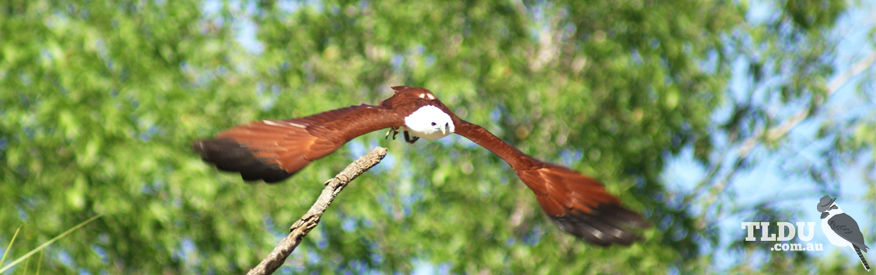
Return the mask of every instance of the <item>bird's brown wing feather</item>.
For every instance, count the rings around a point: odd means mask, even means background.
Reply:
[[[607,192],[602,184],[598,181],[568,168],[548,163],[541,162],[533,169],[524,169],[516,172],[522,181],[533,190],[539,203],[545,211],[561,229],[595,244],[606,246],[613,244],[627,245],[638,239],[633,229],[637,227],[644,227],[649,224],[638,214],[623,207],[619,199]]]
[[[216,138],[196,141],[192,148],[199,153],[205,161],[209,162],[226,171],[240,172],[243,179],[248,181],[261,180],[271,183],[283,180],[302,169],[311,162],[332,152],[351,139],[363,134],[380,129],[402,125],[403,121],[396,113],[379,106],[359,105],[289,120],[264,120],[238,126],[219,133]]]
[[[623,207],[619,199],[607,192],[602,184],[596,180],[565,167],[536,160],[496,137],[481,127],[460,119],[455,121],[457,133],[486,148],[506,161],[514,170],[518,176],[535,194],[537,200],[542,208],[561,229],[595,244],[605,246],[613,244],[627,245],[638,239],[634,229],[638,227],[645,227],[649,224],[638,214]]]

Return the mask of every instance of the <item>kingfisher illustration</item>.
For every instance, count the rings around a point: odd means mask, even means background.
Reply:
[[[856,221],[842,210],[835,202],[836,199],[826,195],[821,198],[819,203],[816,208],[821,213],[821,227],[830,242],[839,247],[853,247],[865,269],[869,272],[870,267],[862,252],[866,253],[868,248],[864,241],[863,235]]]
[[[650,225],[641,215],[622,206],[619,199],[607,192],[600,182],[566,167],[544,162],[525,154],[479,126],[461,119],[452,112],[429,90],[417,87],[393,86],[394,94],[377,105],[358,105],[287,120],[260,120],[222,131],[214,138],[195,142],[192,147],[206,161],[225,171],[239,172],[244,180],[275,183],[290,177],[313,161],[333,152],[350,140],[361,135],[381,129],[389,129],[387,136],[392,135],[393,140],[401,131],[406,142],[413,143],[420,138],[432,140],[456,133],[487,149],[505,161],[522,181],[533,191],[539,204],[550,218],[563,230],[596,245],[607,246],[614,244],[628,245],[639,239],[635,231]]]

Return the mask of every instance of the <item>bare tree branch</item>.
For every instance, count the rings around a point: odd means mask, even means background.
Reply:
[[[704,201],[704,205],[711,205],[726,188],[731,178],[754,147],[761,143],[768,142],[775,142],[785,137],[787,133],[800,123],[815,114],[809,111],[823,103],[833,94],[849,82],[854,77],[868,69],[876,65],[876,51],[858,61],[850,67],[843,73],[835,77],[828,83],[826,95],[823,97],[814,101],[812,105],[800,110],[792,116],[780,124],[776,126],[761,131],[743,141],[739,149],[736,154],[736,160],[729,166],[729,170],[719,179],[714,178],[721,169],[726,167],[723,158],[716,165],[712,166],[707,176],[698,183],[694,188],[683,200],[688,203],[698,194],[704,189],[710,186],[709,183],[714,183],[708,196]],[[700,221],[707,212],[704,211]]]
[[[326,210],[333,200],[348,183],[381,161],[386,154],[386,148],[377,146],[369,153],[350,164],[341,172],[333,178],[328,180],[324,183],[325,187],[320,195],[310,209],[295,223],[290,228],[290,233],[275,247],[271,253],[256,266],[250,270],[247,274],[271,274],[284,263],[286,259],[294,250],[306,234],[315,227]]]

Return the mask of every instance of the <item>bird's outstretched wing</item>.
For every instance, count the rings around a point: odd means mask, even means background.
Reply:
[[[272,183],[286,179],[303,168],[311,162],[332,152],[351,139],[366,133],[385,128],[401,126],[404,120],[394,112],[383,107],[363,104],[321,113],[305,117],[287,120],[264,120],[238,126],[219,133],[216,138],[196,141],[192,148],[199,153],[203,159],[226,171],[240,172],[243,179],[249,181],[261,180]]]
[[[841,213],[832,217],[828,220],[828,224],[834,232],[841,237],[861,249],[862,251],[867,252],[868,247],[865,244],[861,230],[855,220],[845,213]]]
[[[504,160],[511,166],[518,176],[535,194],[537,201],[554,222],[563,230],[597,245],[607,246],[613,244],[629,245],[638,238],[633,229],[649,226],[647,222],[638,214],[621,206],[619,199],[608,193],[602,184],[596,180],[568,168],[536,160],[496,137],[480,126],[458,119],[455,132],[486,148]]]

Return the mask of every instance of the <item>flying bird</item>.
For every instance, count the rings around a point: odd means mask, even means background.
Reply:
[[[841,247],[850,247],[854,249],[866,271],[870,272],[870,267],[862,252],[867,253],[868,247],[864,241],[862,233],[856,221],[842,210],[835,202],[836,199],[828,196],[823,196],[820,200],[817,209],[821,213],[821,226],[829,241],[836,246]]]
[[[541,161],[523,153],[478,125],[462,120],[451,111],[429,90],[417,87],[395,86],[393,95],[378,105],[358,105],[287,120],[262,120],[239,126],[220,132],[215,138],[196,141],[192,147],[206,161],[225,171],[239,172],[245,181],[262,180],[269,183],[279,182],[291,176],[312,162],[333,152],[351,139],[370,132],[388,128],[394,139],[401,131],[406,141],[412,143],[420,139],[437,139],[456,133],[489,150],[509,164],[516,174],[534,193],[539,204],[550,218],[563,230],[596,245],[607,246],[614,244],[628,245],[639,239],[635,231],[650,225],[642,216],[622,206],[619,199],[607,192],[601,182],[565,167]]]

